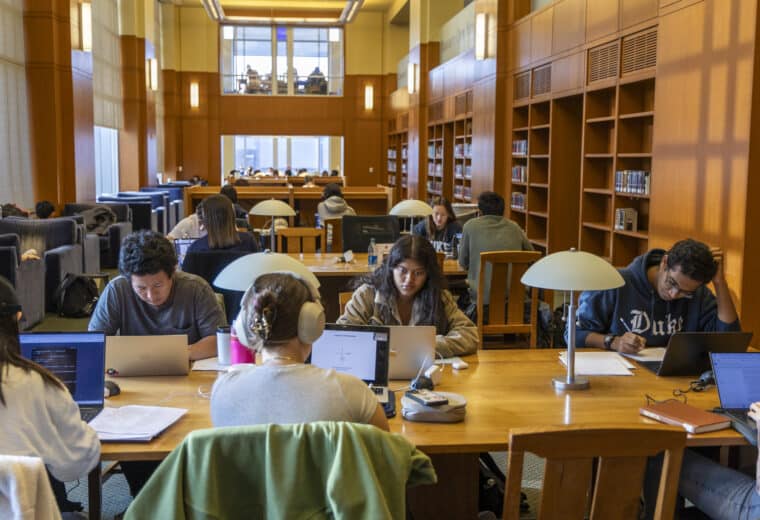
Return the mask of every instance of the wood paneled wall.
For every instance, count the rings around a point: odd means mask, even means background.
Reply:
[[[94,134],[94,122],[92,54],[88,52],[78,51],[72,51],[73,112],[75,165],[76,201],[94,201],[96,196]],[[61,202],[69,202],[65,200]]]
[[[140,186],[149,184],[148,173],[148,145],[147,138],[148,127],[147,96],[145,58],[145,38],[130,35],[120,35],[121,52],[123,115],[123,125],[119,133],[119,164],[120,174],[119,181],[121,190],[137,190]]]
[[[319,135],[342,136],[344,140],[344,171],[348,184],[354,186],[375,186],[380,180],[384,163],[383,146],[384,132],[382,116],[386,98],[383,93],[389,80],[380,75],[349,75],[344,78],[344,96],[304,97],[221,95],[218,73],[164,71],[165,137],[165,161],[167,171],[173,176],[173,167],[183,165],[181,178],[188,179],[194,175],[217,180],[221,172],[221,135]],[[189,106],[189,89],[192,81],[199,83],[200,106],[195,110]],[[372,85],[375,94],[373,111],[364,110],[364,85]]]

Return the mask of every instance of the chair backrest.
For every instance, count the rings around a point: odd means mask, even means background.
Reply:
[[[400,234],[399,222],[398,217],[390,215],[357,216],[343,215],[343,249],[362,253],[366,251],[372,238],[374,238],[376,243],[394,243],[399,238]]]
[[[352,299],[353,292],[350,291],[346,292],[339,292],[338,297],[339,295],[339,303],[340,315],[344,315],[346,305]]]
[[[443,273],[445,259],[446,257],[446,253],[442,251],[437,251],[436,254],[438,263],[442,273]]]
[[[429,457],[418,450],[401,435],[385,432],[373,426],[343,422],[313,422],[301,424],[222,427],[194,431],[165,459],[127,510],[125,519],[150,518],[171,518],[183,513],[186,518],[304,518],[308,516],[351,518],[405,518],[407,486],[435,483],[435,472]]]
[[[236,291],[217,288],[213,284],[216,277],[222,269],[235,260],[250,253],[242,251],[208,250],[202,251],[188,252],[185,256],[182,265],[182,270],[189,273],[197,275],[206,280],[214,289],[214,291],[222,295],[224,303],[225,312],[229,323],[237,316],[240,308],[240,302],[243,295],[243,291]]]
[[[481,347],[483,343],[483,336],[490,334],[529,334],[529,345],[534,348],[537,342],[536,321],[538,298],[538,289],[530,288],[530,313],[528,321],[525,321],[524,310],[527,294],[520,279],[531,264],[541,258],[541,253],[533,251],[494,251],[481,253],[476,312]],[[484,296],[486,285],[490,286],[490,300],[487,323],[484,314]],[[491,264],[490,280],[486,279],[487,273],[486,264]],[[507,296],[507,287],[510,288]]]
[[[343,222],[342,218],[331,218],[325,220],[322,225],[332,239],[330,246],[330,251],[340,253],[344,252],[343,245]]]
[[[524,453],[529,452],[546,459],[541,499],[537,519],[638,519],[642,486],[648,457],[665,452],[654,519],[658,520],[673,519],[682,456],[687,434],[683,429],[636,424],[624,426],[617,425],[587,426],[579,425],[538,428],[512,429],[509,436],[508,470],[504,501],[503,520],[517,520],[520,515],[520,495]],[[592,491],[590,515],[586,516],[588,491],[591,487],[593,477],[594,483]],[[596,460],[598,465],[594,473],[593,464]]]
[[[282,228],[276,231],[277,237],[277,251],[284,253],[316,253],[318,240],[322,251],[325,251],[325,229],[321,228],[295,227],[290,228]],[[285,249],[283,249],[283,239],[285,239]]]
[[[48,476],[45,465],[41,458],[11,455],[0,455],[0,488],[3,492],[3,496],[0,502],[0,518],[44,518],[54,520],[60,520],[61,516]]]
[[[82,233],[76,221],[70,217],[62,217],[46,219],[32,219],[9,217],[0,220],[0,233],[14,233],[19,235],[21,242],[21,250],[25,251],[33,248],[40,254],[64,245],[75,245],[81,241]]]

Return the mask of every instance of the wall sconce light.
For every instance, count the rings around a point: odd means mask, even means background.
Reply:
[[[193,108],[199,108],[199,85],[197,81],[190,82],[190,106]]]
[[[475,27],[475,54],[476,60],[485,60],[487,56],[487,13],[481,12],[476,14]]]
[[[149,62],[149,70],[150,86],[151,90],[156,91],[158,90],[158,64],[156,58],[152,58],[148,60]]]
[[[366,111],[372,111],[374,107],[374,89],[373,85],[365,85],[364,92],[364,107]]]
[[[84,2],[80,4],[80,35],[81,49],[87,52],[91,52],[92,48],[92,23],[91,4],[88,2]]]
[[[417,75],[417,69],[418,65],[414,63],[410,62],[407,68],[407,90],[409,94],[415,93],[417,89],[417,83],[416,79]]]

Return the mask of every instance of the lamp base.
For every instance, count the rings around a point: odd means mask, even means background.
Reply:
[[[554,378],[552,382],[555,389],[560,391],[575,390],[585,390],[590,388],[590,383],[587,377],[576,376],[572,382],[568,382],[566,378]]]

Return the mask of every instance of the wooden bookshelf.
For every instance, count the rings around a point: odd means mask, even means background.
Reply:
[[[655,80],[652,76],[632,81],[628,81],[598,89],[587,90],[584,96],[583,152],[580,203],[580,248],[608,259],[616,266],[626,266],[634,257],[647,251],[649,223],[649,190],[652,160],[652,140]],[[636,227],[632,228],[616,226],[616,212],[623,209],[636,211]]]
[[[426,196],[428,201],[434,196],[442,196],[451,200],[453,169],[453,122],[433,124],[428,126],[427,154],[427,166],[425,180]]]
[[[454,121],[453,126],[454,135],[453,158],[453,179],[452,200],[455,202],[472,202],[472,190],[471,186],[472,174],[472,118],[465,118]]]
[[[578,219],[578,207],[575,196],[579,188],[580,176],[582,118],[583,99],[580,94],[552,100],[538,101],[513,107],[511,194],[509,216],[524,229],[534,248],[546,253],[577,246],[576,223]]]
[[[402,200],[407,198],[407,131],[390,133],[388,139],[388,147],[386,153],[386,184],[392,189],[395,196],[395,200]]]

